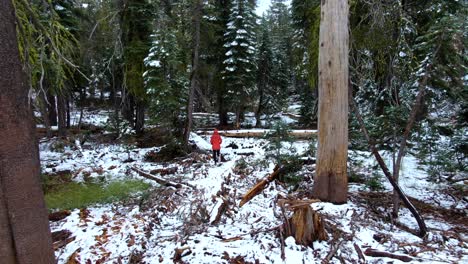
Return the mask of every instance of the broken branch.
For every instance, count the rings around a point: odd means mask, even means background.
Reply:
[[[257,195],[271,182],[277,178],[282,170],[282,168],[277,165],[276,166],[272,174],[271,174],[267,177],[258,183],[244,195],[239,205],[239,207],[241,207]]]
[[[153,180],[164,186],[167,186],[177,188],[182,188],[184,185],[189,187],[194,188],[192,185],[186,184],[177,183],[165,180],[160,177],[151,174],[143,171],[135,167],[131,167],[131,169],[138,173],[139,175],[151,180]]]
[[[364,252],[365,255],[373,257],[384,257],[396,259],[400,260],[404,262],[409,262],[413,260],[411,257],[404,255],[399,255],[387,252],[384,252],[369,248]]]

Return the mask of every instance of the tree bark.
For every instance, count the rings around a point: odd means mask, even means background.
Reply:
[[[49,123],[52,126],[57,126],[57,115],[56,98],[52,93],[51,95],[51,91],[48,90],[47,93],[47,108]]]
[[[187,117],[186,124],[184,132],[184,145],[187,150],[188,146],[193,120],[193,112],[195,92],[199,83],[199,69],[199,60],[200,38],[200,22],[202,14],[202,6],[203,4],[201,0],[194,0],[193,7],[194,12],[192,21],[194,26],[193,37],[193,41],[194,49],[193,47],[192,70],[190,84],[189,97],[187,109]]]
[[[28,80],[22,71],[18,48],[15,25],[14,9],[10,0],[0,0],[0,59],[0,103],[0,235],[1,239],[0,246],[0,259],[2,263],[55,263],[54,255],[47,214],[39,179],[40,166],[38,149],[34,132],[33,117],[28,98],[28,87],[24,80]]]
[[[136,111],[135,126],[135,130],[137,134],[139,134],[143,133],[144,129],[145,121],[145,109],[146,109],[144,100],[140,99],[138,99],[136,103]]]
[[[134,127],[134,115],[135,117],[134,110],[135,109],[134,102],[134,98],[132,94],[126,89],[122,87],[122,114],[123,118],[129,122],[130,126],[130,127]]]
[[[67,115],[66,102],[65,95],[62,94],[57,96],[57,102],[58,122],[58,133],[59,137],[66,137],[67,131]]]
[[[347,174],[348,119],[348,43],[349,39],[348,26],[348,20],[349,8],[347,0],[337,0],[335,1],[322,1],[321,10],[319,61],[319,98],[317,166],[315,180],[313,188],[313,196],[325,201],[336,203],[345,203],[347,199],[347,191],[348,187]]]

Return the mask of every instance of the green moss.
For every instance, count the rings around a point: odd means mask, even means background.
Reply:
[[[141,181],[135,180],[127,180],[123,181],[118,181],[110,183],[106,185],[101,183],[79,183],[73,182],[65,183],[52,189],[45,188],[45,198],[46,204],[49,209],[71,209],[80,208],[95,204],[102,204],[109,203],[126,199],[132,196],[133,194],[142,192],[148,189],[150,185]]]

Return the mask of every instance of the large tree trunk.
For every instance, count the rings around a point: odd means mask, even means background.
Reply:
[[[14,11],[11,0],[0,0],[0,68],[0,197],[0,263],[55,263],[54,255],[47,214],[39,179],[39,155],[34,132],[32,113],[28,99],[28,90],[26,82],[27,78],[23,75],[19,54],[16,33]]]
[[[347,200],[347,157],[348,135],[348,43],[349,39],[348,28],[348,20],[349,8],[347,0],[337,0],[335,1],[322,1],[321,10],[319,62],[319,96],[317,164],[315,180],[313,188],[313,195],[321,200],[344,204]]]
[[[185,148],[188,148],[189,139],[193,121],[193,111],[194,103],[195,91],[199,83],[199,60],[200,38],[200,22],[202,14],[202,4],[203,4],[201,0],[196,0],[193,4],[193,10],[194,12],[192,21],[194,26],[193,37],[193,46],[192,71],[191,75],[190,84],[189,97],[187,109],[187,117],[186,124],[184,132],[184,144]]]

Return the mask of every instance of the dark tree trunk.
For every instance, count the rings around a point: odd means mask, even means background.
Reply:
[[[259,102],[257,110],[255,113],[256,123],[255,127],[259,128],[261,125],[261,113],[263,112],[264,96],[264,86],[261,86],[259,90]]]
[[[48,103],[47,105],[49,124],[52,126],[57,126],[57,116],[56,97],[49,91],[47,91],[47,99]]]
[[[135,108],[134,97],[129,92],[124,90],[122,93],[123,97],[122,98],[122,114],[123,118],[129,122],[130,126],[130,127],[134,127],[134,119],[135,115],[134,112]]]
[[[69,129],[70,129],[71,125],[71,115],[70,102],[70,98],[67,98],[66,103],[66,120],[67,120],[66,124],[66,128]]]
[[[58,122],[58,135],[61,137],[66,137],[67,131],[66,126],[67,122],[66,117],[67,117],[66,112],[67,112],[66,105],[66,100],[64,95],[60,95],[58,96],[57,97],[57,102]]]
[[[222,127],[224,127],[228,125],[228,115],[226,110],[224,106],[223,105],[223,100],[220,100],[218,115],[219,117],[219,125]]]
[[[135,129],[136,133],[139,134],[143,133],[144,129],[145,119],[145,108],[146,110],[145,102],[142,100],[138,100],[136,104],[136,110]]]
[[[52,134],[50,121],[47,108],[47,102],[45,94],[42,92],[40,92],[39,95],[39,106],[41,114],[46,130],[46,136],[48,137],[52,137]]]
[[[193,32],[193,45],[192,70],[190,82],[189,98],[188,102],[187,111],[187,117],[186,124],[184,132],[184,145],[187,150],[188,147],[189,139],[193,121],[193,112],[195,92],[199,83],[199,75],[198,71],[199,65],[199,59],[200,37],[200,22],[202,14],[202,4],[203,4],[201,0],[194,1],[192,23],[194,27]]]
[[[39,176],[40,170],[38,148],[34,132],[33,117],[28,98],[28,88],[26,83],[27,79],[22,71],[18,48],[15,24],[14,9],[10,0],[0,0],[0,98],[0,234],[0,262],[5,263],[33,263],[46,264],[55,263],[54,255],[46,209],[41,188]]]

